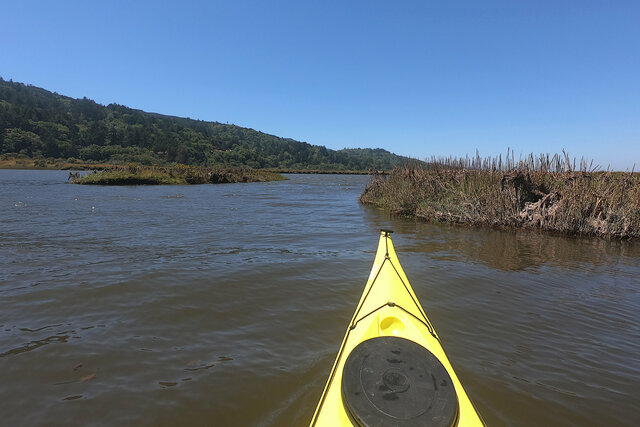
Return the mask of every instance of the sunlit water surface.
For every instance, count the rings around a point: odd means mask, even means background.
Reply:
[[[391,227],[401,262],[465,387],[488,425],[637,425],[640,421],[640,244],[431,225],[394,217],[357,203],[368,177],[339,175],[292,175],[286,182],[188,186],[99,187],[66,184],[67,171],[0,171],[0,423],[6,425],[303,425],[308,424],[372,263],[380,228]]]

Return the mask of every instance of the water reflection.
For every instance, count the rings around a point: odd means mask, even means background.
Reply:
[[[366,207],[365,219],[374,227],[380,223],[380,215],[386,216],[390,227],[411,243],[402,245],[404,250],[430,254],[434,257],[444,260],[459,260],[482,263],[496,269],[508,271],[519,271],[549,265],[557,265],[569,268],[581,268],[584,263],[594,266],[616,263],[636,263],[640,255],[640,245],[632,242],[579,237],[568,237],[528,230],[496,230],[428,223],[418,220],[391,216],[374,208]]]

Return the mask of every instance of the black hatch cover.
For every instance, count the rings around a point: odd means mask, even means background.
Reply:
[[[458,416],[458,400],[451,378],[439,360],[425,348],[412,341],[397,337],[386,336],[373,338],[361,343],[350,353],[344,366],[342,380],[342,395],[345,408],[354,421],[362,427],[387,426],[438,426],[449,427],[455,424]]]

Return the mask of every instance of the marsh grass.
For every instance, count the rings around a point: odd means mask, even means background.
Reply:
[[[151,166],[143,166],[135,164],[130,164],[126,166],[116,166],[75,178],[71,182],[78,184],[109,185],[170,185],[193,184],[205,184],[276,181],[287,179],[281,175],[276,173],[258,170],[246,167],[198,167],[183,165],[179,165],[167,167]]]
[[[616,238],[640,238],[640,174],[631,172],[601,171],[583,159],[577,165],[564,151],[562,156],[529,156],[516,162],[510,156],[506,162],[500,158],[457,158],[433,159],[425,166],[414,165],[396,168],[389,176],[375,176],[360,197],[360,202],[389,210],[393,214],[418,217],[430,221],[504,228],[520,227],[552,231],[570,235],[586,235]]]

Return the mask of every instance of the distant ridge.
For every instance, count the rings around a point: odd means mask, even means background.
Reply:
[[[351,170],[390,169],[411,160],[378,148],[332,150],[325,147],[267,134],[253,129],[214,122],[209,122],[145,112],[116,104],[104,106],[86,98],[74,99],[33,86],[0,79],[0,154],[22,154],[36,158],[41,157],[115,163],[136,162],[150,165],[155,164],[182,163],[196,165],[214,165],[219,164],[260,168],[333,170]]]

